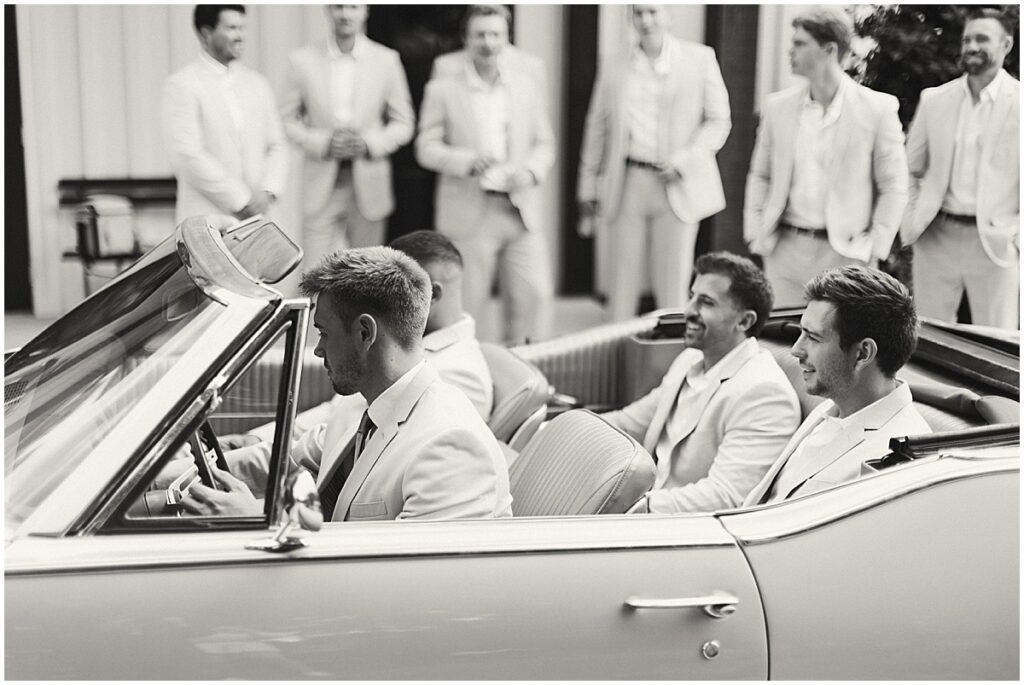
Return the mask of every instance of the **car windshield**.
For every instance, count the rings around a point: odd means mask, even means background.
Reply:
[[[8,531],[19,525],[81,462],[212,325],[229,309],[194,286],[176,250],[174,239],[169,239],[133,266],[119,280],[95,294],[11,357],[5,364],[5,501]]]

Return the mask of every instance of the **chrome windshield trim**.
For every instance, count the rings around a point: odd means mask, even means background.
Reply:
[[[797,499],[764,505],[745,510],[716,512],[716,516],[742,546],[765,544],[802,535],[913,493],[961,480],[1020,472],[1016,448],[1009,452],[1012,456],[976,455],[965,452],[961,454],[944,454],[893,467],[877,474],[838,485],[833,488]]]

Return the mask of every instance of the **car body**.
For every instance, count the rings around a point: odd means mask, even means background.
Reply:
[[[288,518],[286,448],[296,407],[317,401],[303,387],[318,369],[304,369],[308,300],[283,298],[265,283],[299,260],[285,248],[265,249],[277,227],[249,226],[246,241],[199,220],[188,220],[170,239],[10,358],[5,365],[5,665],[7,677],[19,679],[761,679],[1016,678],[1019,670],[1019,425],[959,428],[932,441],[911,441],[900,463],[865,466],[868,476],[804,498],[758,507],[688,515],[542,517],[452,521],[336,523],[302,535],[304,546],[259,545]],[[186,444],[206,451],[196,436],[215,421],[219,433],[239,431],[265,419],[277,422],[263,517],[231,518],[177,516],[149,506],[166,494],[152,484]],[[542,368],[555,385],[589,405],[615,405],[642,390],[635,379],[661,363],[627,351],[626,341],[654,328],[658,318],[648,317],[517,350]],[[907,370],[1012,399],[1017,356],[993,339],[937,330],[937,356],[984,360],[949,369],[921,357]],[[661,357],[671,357],[671,343],[654,343]]]

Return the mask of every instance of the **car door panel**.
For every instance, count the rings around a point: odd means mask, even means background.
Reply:
[[[7,580],[7,674],[13,677],[143,678],[477,678],[527,679],[574,678],[741,679],[766,677],[767,655],[762,608],[744,556],[711,516],[658,521],[626,516],[609,526],[599,519],[425,523],[334,524],[309,537],[311,547],[284,556],[243,550],[252,532],[199,533],[164,536],[175,541],[174,552],[148,552],[135,535],[92,539],[107,551],[75,556],[78,570],[49,574],[29,572],[30,562]],[[720,620],[709,617],[701,608],[628,610],[623,603],[630,596],[657,599],[703,596],[717,590],[737,596],[737,613]],[[189,562],[180,544],[188,537],[209,563]],[[717,659],[703,657],[702,646],[713,639],[721,645]],[[97,661],[89,655],[110,651],[109,644],[119,645],[115,655]],[[135,565],[118,573],[107,569]]]
[[[798,533],[774,537],[762,534],[771,528],[771,517],[785,518],[787,505],[724,518],[724,524],[740,538],[762,593],[769,637],[771,679],[941,679],[1016,678],[1019,674],[1019,474],[1015,469],[940,482],[899,494],[876,489],[877,482],[857,482],[792,503],[809,512],[827,510],[830,499],[867,502],[880,493],[877,503]]]

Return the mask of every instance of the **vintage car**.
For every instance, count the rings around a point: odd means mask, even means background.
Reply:
[[[497,520],[321,523],[310,475],[288,472],[285,459],[296,409],[322,400],[322,370],[307,367],[307,299],[285,299],[270,286],[296,266],[301,254],[274,224],[253,221],[227,230],[190,218],[169,239],[5,361],[5,672],[12,679],[1016,679],[1019,675],[1019,357],[1015,340],[963,327],[924,325],[915,358],[902,372],[936,434],[893,439],[891,455],[864,466],[864,477],[815,494],[775,504],[692,515],[529,515]],[[592,408],[618,406],[648,389],[677,350],[669,316],[651,316],[517,349],[561,392]],[[262,517],[185,516],[175,502],[194,479],[213,484],[209,461],[225,464],[217,436],[274,421],[274,446]],[[586,480],[593,438],[543,441],[574,415],[590,433],[602,421],[581,410],[562,413],[531,439],[518,459],[548,466],[572,455],[579,481]],[[762,339],[796,380],[787,352],[798,312],[777,312]],[[558,484],[551,478],[529,493],[518,476],[512,492],[535,513],[557,511]],[[165,465],[185,454],[195,466],[171,485],[157,485]],[[816,401],[802,393],[804,411]]]

